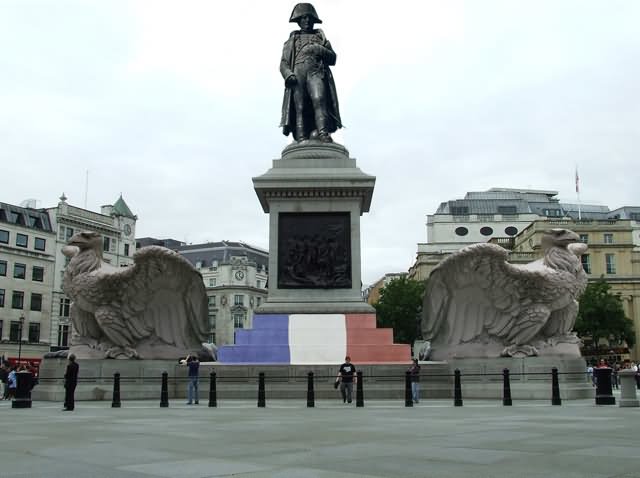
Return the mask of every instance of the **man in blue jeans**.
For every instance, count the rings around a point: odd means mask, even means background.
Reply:
[[[199,404],[198,395],[199,366],[200,363],[197,357],[189,355],[187,358],[188,376],[188,399],[187,404],[191,405],[192,403]]]

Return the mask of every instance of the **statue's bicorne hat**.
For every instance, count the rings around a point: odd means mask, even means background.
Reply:
[[[319,18],[313,5],[309,3],[298,3],[294,8],[291,15],[289,22],[297,23],[299,19],[303,16],[307,15],[311,17],[315,23],[321,24],[322,22]]]

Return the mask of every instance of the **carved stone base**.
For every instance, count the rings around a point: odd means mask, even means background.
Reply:
[[[560,359],[581,357],[579,343],[561,342],[555,343],[539,341],[534,342],[529,346],[508,346],[502,342],[499,342],[488,339],[481,341],[459,344],[454,346],[446,344],[431,343],[431,348],[430,359],[439,361],[443,360],[460,359],[480,358],[485,359],[504,357],[522,358],[527,357],[547,357],[551,358],[556,357]]]

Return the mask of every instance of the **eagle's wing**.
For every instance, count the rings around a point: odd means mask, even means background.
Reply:
[[[148,337],[157,337],[166,343],[185,349],[199,348],[206,338],[208,323],[208,309],[206,292],[201,275],[194,269],[188,261],[174,251],[158,246],[148,246],[135,252],[133,265],[107,274],[99,274],[98,287],[117,292],[122,321],[120,333],[128,337],[130,342],[135,342]]]
[[[544,325],[549,317],[551,304],[560,293],[551,286],[550,276],[555,273],[552,269],[530,270],[507,263],[508,252],[500,246],[485,243],[469,246],[446,258],[430,275],[424,299],[422,325],[423,338],[453,345],[472,341],[483,335],[494,336],[508,343],[522,344],[531,339]]]

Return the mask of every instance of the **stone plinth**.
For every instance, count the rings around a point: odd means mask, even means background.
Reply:
[[[328,314],[373,313],[373,308],[364,302],[361,295],[360,216],[369,210],[376,177],[363,173],[344,147],[338,144],[309,141],[302,144],[293,144],[284,149],[281,159],[274,160],[272,167],[263,175],[253,178],[254,188],[264,211],[270,215],[268,297],[257,313],[270,314]]]
[[[376,178],[363,173],[343,146],[333,143],[306,141],[287,146],[265,174],[253,179],[254,188],[264,211],[270,214],[268,298],[256,311],[253,331],[236,331],[235,345],[222,347],[218,352],[219,361],[225,363],[340,364],[348,354],[355,363],[408,363],[410,359],[410,346],[393,344],[393,330],[376,329],[375,310],[362,299],[360,217],[369,210]]]

